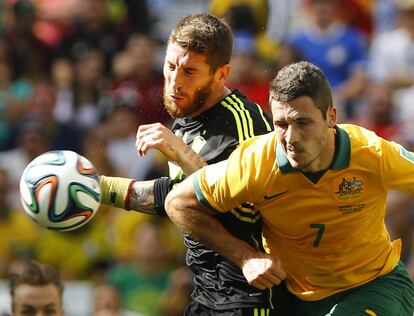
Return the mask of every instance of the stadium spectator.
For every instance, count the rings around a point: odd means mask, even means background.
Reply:
[[[107,218],[103,216],[97,216],[94,220],[77,230],[63,233],[45,229],[42,229],[38,237],[43,242],[35,244],[35,251],[37,260],[59,267],[62,277],[68,280],[88,280],[92,282],[101,279],[107,264],[112,258],[111,240],[109,234],[110,230],[107,229],[108,223]]]
[[[119,291],[114,287],[109,284],[101,284],[96,286],[93,290],[94,294],[94,303],[93,314],[90,316],[144,316],[144,314],[140,314],[121,309],[121,299]]]
[[[10,287],[12,316],[39,315],[62,316],[64,315],[62,298],[63,294],[63,284],[57,270],[51,266],[43,264],[34,261],[30,261],[23,264],[20,271],[10,274]]]
[[[73,122],[75,113],[75,99],[74,95],[75,75],[75,68],[73,62],[68,58],[58,58],[53,61],[51,68],[51,81],[55,88],[56,92],[56,99],[54,109],[54,117],[58,123],[69,123]]]
[[[80,130],[72,124],[66,123],[61,123],[55,120],[54,112],[56,101],[56,89],[51,83],[45,80],[42,80],[34,83],[31,95],[25,107],[25,112],[15,124],[12,133],[13,139],[15,139],[20,127],[26,120],[41,120],[44,129],[51,148],[56,150],[63,149],[80,152]],[[14,144],[15,147],[18,144]]]
[[[103,123],[101,123],[96,126],[91,128],[84,132],[83,137],[81,154],[90,160],[94,166],[98,174],[111,174],[122,175],[123,171],[118,170],[110,160],[108,154],[108,142],[110,139],[110,133],[108,130],[109,126]]]
[[[179,267],[170,274],[167,286],[162,296],[160,306],[162,316],[181,316],[184,312],[191,299],[191,293],[193,289],[193,283],[191,270],[186,267]]]
[[[72,21],[70,31],[66,32],[63,40],[56,53],[59,56],[67,56],[76,60],[81,58],[89,51],[98,51],[102,54],[104,70],[105,74],[109,71],[110,63],[113,56],[122,49],[125,43],[129,29],[128,23],[123,23],[127,21],[114,22],[110,20],[109,13],[109,7],[110,1],[106,0],[85,0],[79,2],[78,14]]]
[[[395,0],[378,0],[373,2],[373,35],[375,36],[386,31],[392,30],[395,26],[397,11]]]
[[[73,120],[77,128],[81,130],[89,128],[96,125],[101,120],[108,108],[112,105],[108,91],[109,80],[105,75],[104,66],[104,55],[100,50],[94,49],[86,52],[75,60],[75,70],[74,95],[74,107]]]
[[[21,208],[13,206],[10,200],[11,183],[8,171],[0,168],[0,241],[0,278],[5,278],[7,275],[9,266],[11,262],[18,258],[23,259],[33,259],[35,255],[34,247],[33,246],[39,235],[39,227],[25,214]]]
[[[396,102],[396,110],[397,118],[404,124],[412,128],[414,120],[414,20],[414,2],[410,0],[399,0],[395,3],[398,10],[398,18],[399,22],[395,29],[381,33],[373,39],[370,51],[369,68],[369,72],[371,79],[378,82],[385,81],[393,88],[393,97]]]
[[[137,226],[133,237],[134,245],[132,260],[122,263],[116,264],[108,270],[106,278],[108,283],[112,285],[118,290],[121,295],[123,308],[149,316],[154,316],[159,315],[160,300],[163,292],[166,288],[171,268],[167,250],[166,243],[163,239],[162,226],[155,222],[147,222]]]
[[[233,40],[230,28],[216,17],[206,14],[200,14],[183,17],[170,34],[164,66],[164,104],[166,108],[175,119],[171,131],[161,124],[144,125],[138,128],[136,146],[139,155],[146,155],[152,149],[159,149],[170,161],[170,177],[143,182],[113,177],[101,177],[102,200],[104,204],[114,205],[121,208],[137,210],[141,212],[165,216],[163,205],[166,194],[174,184],[207,163],[213,163],[224,159],[243,141],[255,135],[267,133],[271,130],[270,120],[260,107],[247,99],[236,90],[231,91],[225,84],[229,74]],[[195,288],[192,294],[192,300],[186,311],[186,315],[199,315],[206,313],[217,315],[237,315],[269,312],[272,306],[269,301],[271,294],[269,290],[260,291],[248,285],[240,269],[203,245],[184,234],[187,251],[187,263],[195,276]],[[255,247],[261,247],[260,240],[261,222],[254,211],[243,207],[220,218],[221,223]],[[216,219],[207,224],[214,230],[222,225]]]
[[[11,206],[19,208],[21,207],[19,186],[21,176],[26,166],[37,156],[51,149],[51,143],[44,120],[37,117],[28,117],[20,122],[20,123],[17,127],[16,135],[14,139],[17,146],[12,149],[0,152],[0,167],[8,171],[10,179],[9,195]]]
[[[375,132],[379,136],[388,140],[393,140],[405,145],[407,145],[404,139],[406,133],[405,126],[401,124],[396,114],[396,110],[395,101],[392,97],[392,88],[390,84],[386,82],[372,82],[368,84],[364,98],[364,109],[355,118],[354,123],[362,126]]]
[[[362,32],[367,39],[370,39],[372,35],[374,26],[374,11],[376,6],[378,5],[377,2],[385,2],[381,0],[379,1],[370,0],[366,1],[356,0],[345,0],[341,2],[341,7],[340,16],[343,21],[348,25],[354,27]]]
[[[348,26],[342,22],[339,16],[341,8],[341,0],[310,0],[308,10],[310,16],[309,21],[303,25],[301,30],[289,35],[288,41],[290,45],[297,50],[304,60],[311,62],[319,66],[323,70],[332,86],[334,95],[335,102],[338,106],[339,118],[341,121],[349,119],[358,111],[357,107],[360,95],[364,90],[366,79],[366,65],[368,49],[368,44],[366,40],[358,30]]]
[[[276,312],[285,315],[313,316],[318,315],[347,316],[352,315],[390,315],[411,316],[414,311],[414,285],[400,259],[401,240],[391,241],[384,222],[387,191],[393,189],[414,193],[414,154],[398,144],[384,140],[371,131],[352,124],[336,125],[336,110],[333,105],[331,88],[321,69],[307,62],[300,62],[283,67],[271,84],[270,96],[275,132],[246,141],[231,154],[228,160],[203,168],[180,184],[168,195],[165,204],[167,213],[180,228],[234,262],[241,268],[250,284],[262,289],[271,287],[287,278],[274,292]],[[211,230],[204,218],[224,213],[247,202],[252,210],[257,209],[263,215],[263,232],[267,253],[259,252],[226,230]]]
[[[268,98],[269,96],[268,87],[270,83],[269,76],[265,71],[264,67],[260,63],[254,44],[254,39],[252,34],[240,31],[234,34],[234,44],[233,55],[231,61],[231,71],[229,76],[228,83],[228,88],[238,88],[248,99],[261,105],[263,109],[268,113],[270,113],[270,109],[268,105]]]
[[[31,0],[18,0],[11,2],[12,6],[11,15],[2,35],[10,50],[11,63],[12,67],[12,72],[18,79],[34,80],[38,80],[48,72],[53,53],[52,49],[39,39],[35,33],[35,25],[37,21],[36,8]]]
[[[211,0],[209,4],[209,12],[214,15],[224,18],[231,28],[234,33],[243,32],[250,33],[253,38],[254,46],[257,56],[262,62],[269,63],[274,62],[275,50],[277,50],[277,44],[273,39],[268,36],[267,29],[269,18],[269,5],[272,6],[273,4],[266,0],[230,0]]]
[[[127,13],[129,17],[129,20],[131,24],[132,32],[136,33],[147,34],[152,33],[154,25],[153,27],[155,17],[151,14],[150,9],[150,4],[148,0],[125,0],[124,2],[127,8]]]
[[[16,78],[16,74],[13,72],[13,68],[11,64],[10,49],[4,39],[0,39],[0,150],[10,149],[7,147],[10,146],[11,128],[21,116],[24,113],[25,105],[29,98],[32,90],[32,81],[22,78]]]
[[[157,152],[151,152],[148,156],[137,157],[135,146],[135,139],[137,124],[139,119],[138,108],[139,106],[134,99],[126,99],[118,101],[115,98],[115,105],[105,121],[107,133],[107,153],[110,163],[122,174],[114,174],[114,175],[130,177],[141,181],[164,175],[166,174],[165,160],[157,157],[161,155]],[[124,154],[119,155],[120,151]]]
[[[155,38],[148,35],[140,34],[133,34],[128,39],[125,52],[129,55],[133,62],[130,68],[132,74],[129,81],[124,82],[120,81],[113,87],[116,89],[122,89],[126,82],[126,87],[134,87],[139,96],[139,124],[148,124],[157,122],[168,123],[170,117],[163,106],[162,99],[162,92],[163,78],[162,73],[158,64],[159,58],[159,45]]]
[[[248,24],[251,29],[255,31],[263,31],[266,29],[269,15],[269,4],[267,0],[226,0],[222,1],[216,0],[209,0],[209,11],[214,15],[221,17],[227,16],[227,13],[235,7],[239,8],[238,10],[245,10],[243,9],[239,9],[244,6],[248,6],[253,14],[252,18],[249,18],[249,23],[246,20],[242,21],[234,21],[234,23],[239,23],[244,25]],[[228,24],[232,27],[231,23]]]

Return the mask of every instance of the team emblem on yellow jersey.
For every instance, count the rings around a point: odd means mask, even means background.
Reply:
[[[355,201],[361,198],[364,194],[365,190],[365,186],[363,178],[361,176],[353,175],[347,175],[340,178],[335,179],[333,188],[336,199],[344,202]]]

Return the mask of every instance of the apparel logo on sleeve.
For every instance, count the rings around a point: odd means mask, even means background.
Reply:
[[[334,182],[333,190],[334,195],[337,200],[346,202],[350,201],[354,201],[360,199],[364,195],[365,191],[365,182],[362,177],[355,175],[347,175],[340,178],[335,179]]]
[[[271,195],[266,195],[265,194],[264,199],[273,199],[281,196],[289,192],[288,190],[286,191],[281,192]]]

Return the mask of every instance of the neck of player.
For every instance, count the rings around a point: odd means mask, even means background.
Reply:
[[[221,86],[216,89],[213,89],[210,95],[206,100],[203,106],[198,110],[191,115],[191,117],[195,117],[206,111],[222,100],[231,93],[231,90],[225,86]]]

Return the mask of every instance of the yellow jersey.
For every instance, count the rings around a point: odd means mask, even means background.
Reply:
[[[227,160],[201,169],[194,176],[194,185],[197,198],[202,204],[223,213],[242,204],[249,204],[252,211],[260,211],[264,222],[263,235],[267,251],[280,258],[287,275],[286,283],[289,290],[301,299],[310,301],[322,299],[333,294],[368,282],[391,271],[399,261],[401,244],[400,240],[391,241],[384,222],[387,191],[393,189],[414,193],[414,154],[398,144],[384,140],[372,132],[356,125],[343,124],[336,126],[336,146],[334,159],[329,169],[316,173],[302,173],[291,166],[281,147],[277,144],[275,132],[248,140],[239,146]]]

